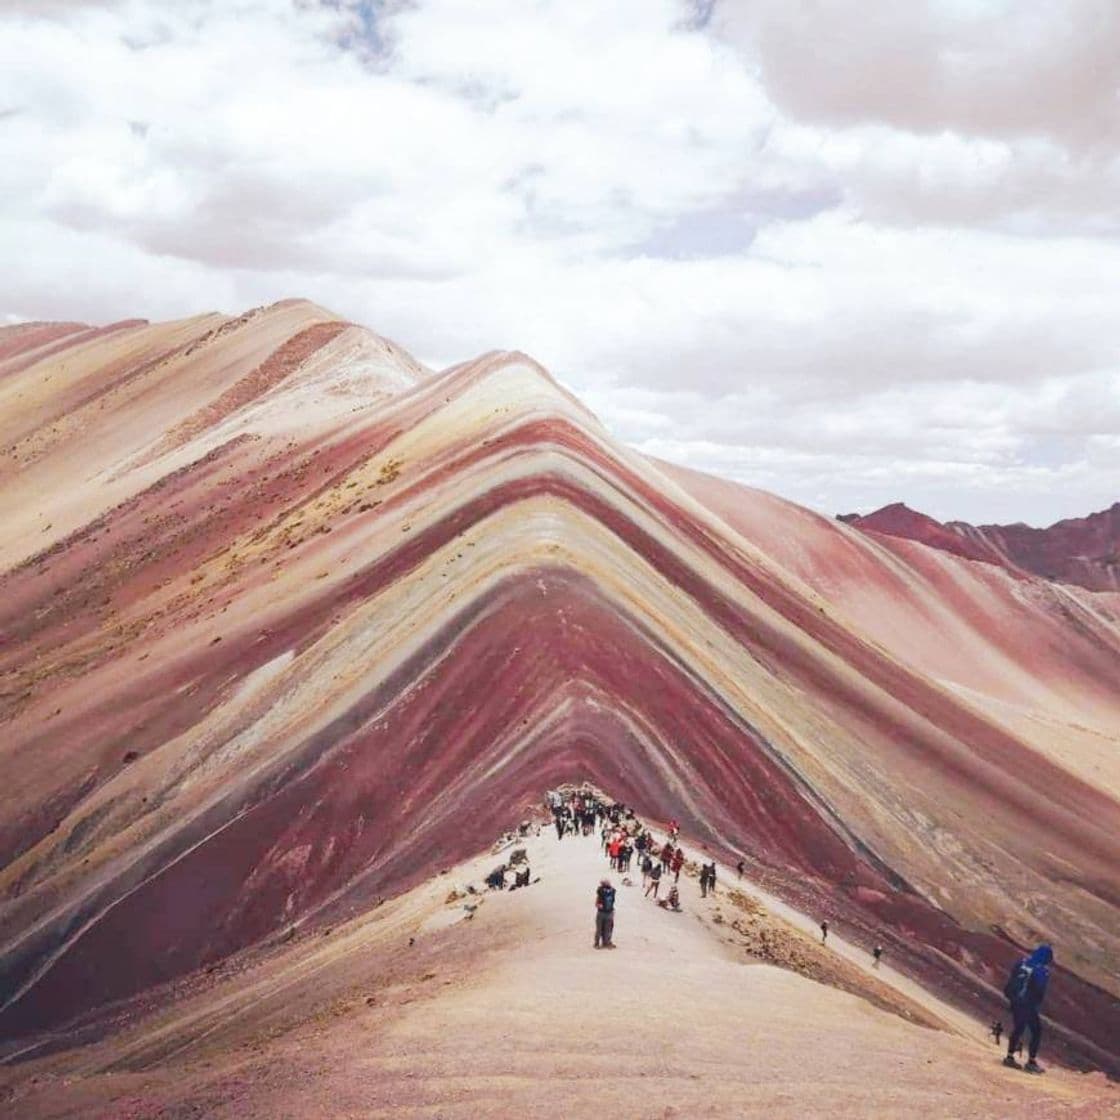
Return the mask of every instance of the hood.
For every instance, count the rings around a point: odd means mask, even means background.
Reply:
[[[1043,944],[1039,946],[1027,957],[1026,962],[1030,967],[1035,968],[1042,966],[1049,965],[1053,959],[1053,952],[1051,946],[1047,944]]]

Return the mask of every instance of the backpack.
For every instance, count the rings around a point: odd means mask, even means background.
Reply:
[[[1021,1003],[1027,1000],[1033,970],[1023,959],[1017,962],[1013,967],[1004,988],[1004,994],[1011,1003]]]

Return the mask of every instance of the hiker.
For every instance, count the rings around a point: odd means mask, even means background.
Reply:
[[[604,878],[597,889],[596,894],[596,918],[594,948],[614,948],[613,937],[615,894],[615,889],[611,884],[609,880]]]
[[[662,864],[654,862],[651,867],[648,884],[645,891],[647,898],[652,893],[655,900],[657,900],[662,872]]]
[[[558,809],[555,814],[555,826],[558,840],[562,840],[564,833],[564,821],[561,811]]]
[[[1053,953],[1049,944],[1041,944],[1029,955],[1017,961],[1013,967],[1004,989],[1013,1017],[1013,1024],[1009,1039],[1008,1051],[1003,1064],[1012,1068],[1021,1068],[1032,1073],[1043,1073],[1043,1068],[1036,1061],[1042,1034],[1040,1012],[1049,979]],[[1014,1056],[1021,1045],[1024,1031],[1029,1031],[1028,1062],[1020,1067]]]
[[[624,840],[619,850],[619,860],[620,870],[628,873],[630,870],[630,866],[633,853],[633,849],[628,842]]]
[[[488,889],[505,890],[505,878],[506,866],[503,864],[495,868],[487,877],[485,881]]]
[[[995,1020],[990,1027],[990,1031],[998,1047],[1000,1045],[1001,1037],[1003,1030],[1003,1025],[1001,1020]]]
[[[662,865],[664,871],[668,871],[673,857],[674,850],[671,842],[667,841],[661,850],[660,857]]]
[[[659,907],[671,910],[675,912],[680,912],[681,910],[678,887],[674,884],[670,889],[667,899],[661,900],[658,903]]]
[[[876,969],[879,967],[883,951],[881,944],[876,944],[872,953],[874,960],[872,967]]]
[[[678,882],[681,869],[683,865],[684,857],[682,849],[676,848],[673,854],[671,864],[671,869],[674,875],[674,882]]]
[[[615,833],[608,844],[607,851],[609,856],[612,869],[618,870],[618,860],[619,854],[622,844],[621,834]]]
[[[745,868],[745,864],[743,860],[740,859],[736,866],[738,877],[741,880],[743,876]]]
[[[640,866],[642,873],[642,885],[643,889],[647,886],[653,864],[651,857],[647,853],[641,856]]]
[[[675,841],[679,833],[679,824],[675,819],[670,821],[668,827],[669,839]]]
[[[821,944],[823,945],[827,942],[827,938],[829,930],[829,924],[826,918],[820,924],[821,934],[822,932]]]
[[[709,893],[715,894],[716,874],[716,867],[714,862],[703,864],[699,880],[702,897],[707,897]]]

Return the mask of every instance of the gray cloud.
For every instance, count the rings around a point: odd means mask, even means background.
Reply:
[[[965,5],[937,0],[914,0],[907,4],[873,0],[858,5],[765,0],[749,5],[723,0],[711,23],[759,64],[768,95],[791,116],[831,125],[882,123],[904,131],[934,133],[949,130],[965,135],[1004,138],[1043,136],[1073,150],[1114,148],[1120,138],[1120,102],[1117,98],[1117,60],[1120,56],[1120,8],[1109,0],[1063,0],[1058,4],[1016,0]]]

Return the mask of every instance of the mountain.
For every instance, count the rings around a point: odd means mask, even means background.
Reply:
[[[685,836],[804,915],[828,914],[854,945],[882,940],[897,970],[950,1005],[990,1018],[1010,961],[1041,937],[1058,946],[1048,1045],[1076,1066],[1117,1070],[1120,1029],[1120,595],[1061,584],[827,520],[780,498],[648,459],[614,441],[591,413],[525,354],[497,352],[433,373],[386,339],[300,300],[229,316],[213,314],[170,323],[38,324],[0,330],[0,689],[0,982],[0,1055],[25,1057],[112,1029],[114,1017],[270,945],[357,922],[480,852],[559,783],[590,781],[655,822],[679,819]]]
[[[1032,574],[1094,590],[1120,591],[1120,501],[1105,510],[1085,517],[1060,521],[1047,528],[1034,528],[1024,524],[975,526],[959,521],[941,523],[898,502],[864,516],[853,514],[840,517],[844,522],[867,531],[914,540],[958,555],[999,564],[1011,571]]]

